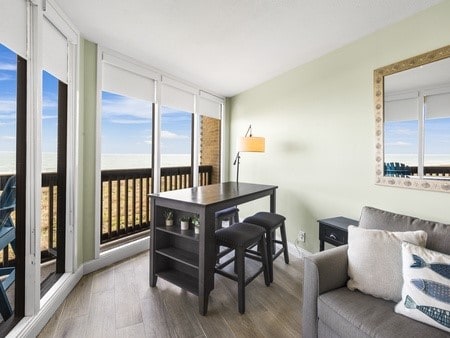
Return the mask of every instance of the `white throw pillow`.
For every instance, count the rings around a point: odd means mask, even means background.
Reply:
[[[351,290],[357,289],[364,293],[380,298],[397,302],[401,299],[401,294],[403,282],[402,273],[402,241],[408,242],[422,246],[426,245],[427,234],[423,230],[404,232],[391,232],[383,230],[370,229],[366,229],[353,226],[348,226],[348,274],[350,278],[346,286]]]
[[[404,284],[402,290],[402,299],[395,307],[395,312],[436,327],[443,330],[450,332],[450,256],[434,251],[407,243],[402,243],[403,272]]]

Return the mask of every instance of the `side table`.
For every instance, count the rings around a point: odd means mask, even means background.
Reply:
[[[318,220],[319,226],[320,251],[324,251],[324,243],[326,242],[336,246],[347,244],[348,236],[348,226],[353,225],[358,226],[359,222],[356,220],[340,216],[341,217],[336,217]]]

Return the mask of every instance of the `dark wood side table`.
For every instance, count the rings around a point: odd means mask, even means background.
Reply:
[[[323,251],[325,242],[329,243],[336,246],[347,244],[348,236],[348,226],[353,225],[358,226],[359,222],[356,220],[340,216],[341,217],[336,217],[318,220],[319,226],[320,251]]]

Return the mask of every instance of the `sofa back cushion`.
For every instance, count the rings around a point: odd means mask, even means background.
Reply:
[[[428,234],[426,247],[429,249],[447,254],[450,254],[450,224],[446,224],[442,223],[424,220],[410,216],[402,215],[370,207],[366,206],[362,209],[359,226],[368,229],[378,229],[392,231],[410,231],[423,230]]]

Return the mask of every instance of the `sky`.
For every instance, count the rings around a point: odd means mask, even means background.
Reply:
[[[419,133],[418,120],[412,120],[408,121],[393,121],[385,122],[385,141],[385,153],[392,154],[413,154],[417,152],[418,146],[418,137]],[[425,154],[447,154],[450,162],[450,117],[448,118],[425,119]]]
[[[142,154],[151,152],[152,126],[151,112],[152,106],[150,102],[123,96],[107,92],[102,92],[102,153],[114,154],[129,153],[135,153]],[[161,126],[161,152],[164,154],[190,154],[191,150],[191,124],[192,114],[171,109],[166,107],[162,107]]]
[[[102,92],[102,153],[113,154],[151,154],[151,132],[152,128],[151,109],[151,103],[141,100],[106,92]],[[15,151],[16,118],[15,114],[16,102],[16,55],[0,43],[0,151]],[[192,114],[171,109],[166,107],[162,107],[161,128],[161,148],[162,154],[191,154],[191,124]],[[57,148],[57,92],[58,80],[50,74],[43,71],[43,101],[42,124],[42,151],[55,153]]]

